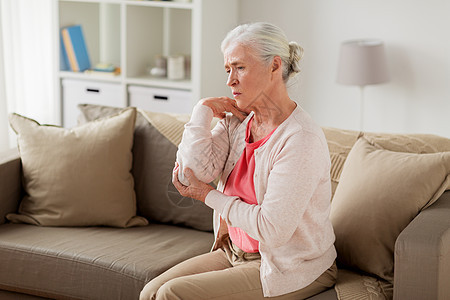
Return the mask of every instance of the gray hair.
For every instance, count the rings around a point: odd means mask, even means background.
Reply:
[[[282,66],[283,70],[282,75],[284,82],[287,82],[289,78],[300,72],[300,61],[304,52],[303,48],[293,41],[288,42],[287,37],[281,29],[272,24],[264,22],[258,22],[254,23],[242,24],[230,31],[222,42],[221,47],[223,53],[232,44],[236,43],[251,47],[255,50],[257,54],[263,62],[270,63],[276,55],[282,59]]]

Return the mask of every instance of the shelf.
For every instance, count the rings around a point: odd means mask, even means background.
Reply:
[[[128,5],[141,6],[156,7],[169,8],[186,9],[192,9],[193,5],[191,2],[182,2],[166,1],[136,0],[129,0],[125,2]]]
[[[69,71],[59,71],[59,76],[61,79],[66,78],[78,79],[85,80],[91,80],[107,82],[115,82],[119,83],[122,82],[122,75],[113,76],[105,75],[94,75],[90,74],[73,72]]]
[[[115,82],[119,83],[123,82],[127,84],[134,85],[138,85],[158,87],[175,89],[186,90],[192,90],[192,84],[191,80],[187,79],[181,80],[170,80],[166,78],[158,78],[150,76],[131,77],[124,79],[122,74],[117,76],[101,75],[97,75],[82,73],[67,71],[60,71],[59,76],[61,79],[68,78],[84,80],[90,80],[108,82]]]
[[[59,0],[59,2],[69,2],[86,3],[100,3],[115,4],[119,4],[125,2],[122,0]]]
[[[90,3],[107,3],[116,4],[125,3],[128,5],[143,6],[156,7],[169,8],[188,9],[192,9],[193,5],[191,2],[163,1],[141,0],[60,0],[60,2],[67,2]]]
[[[59,28],[75,25],[81,25],[83,32],[91,64],[93,66],[101,62],[107,62],[118,66],[122,66],[121,55],[121,46],[122,42],[120,34],[121,27],[123,26],[121,19],[121,6],[118,2],[106,1],[100,2],[96,1],[62,0],[59,4]],[[60,66],[61,71],[69,71],[68,66]]]
[[[54,45],[59,55],[54,59],[60,67],[55,77],[61,97],[59,104],[64,119],[75,117],[79,110],[65,105],[71,95],[62,82],[69,81],[79,81],[86,85],[104,85],[119,88],[120,92],[113,92],[122,106],[130,105],[132,96],[127,90],[132,87],[154,90],[160,89],[170,95],[175,104],[180,94],[188,95],[189,101],[184,101],[186,112],[202,97],[213,95],[222,95],[230,92],[224,83],[223,70],[223,59],[219,46],[226,33],[238,23],[236,19],[238,4],[238,0],[176,0],[168,1],[146,0],[54,0],[55,4],[55,23],[58,27],[54,36]],[[60,29],[65,26],[78,25],[82,27],[92,67],[99,63],[110,63],[121,68],[122,73],[118,76],[71,72],[61,56],[61,44]],[[161,56],[168,57],[179,55],[185,56],[185,79],[173,80],[151,76],[149,71],[156,66],[156,58]],[[150,100],[146,100],[139,104],[151,109],[161,109],[168,113],[175,112],[180,108],[177,104],[161,107]],[[79,101],[88,101],[80,98]]]
[[[180,54],[190,58],[192,51],[192,32],[191,28],[192,18],[192,11],[177,8],[168,10],[164,8],[151,6],[140,6],[132,5],[127,7],[126,12],[126,41],[124,53],[126,53],[124,70],[126,78],[142,78],[143,74],[148,74],[148,69],[154,67],[155,57],[162,56],[167,56]],[[192,78],[191,72],[186,70],[186,76]],[[129,1],[139,3],[143,2],[146,3],[149,1]],[[191,86],[187,87],[183,85],[182,89],[190,89]]]
[[[157,78],[149,76],[145,76],[141,77],[134,77],[126,79],[127,84],[137,85],[150,86],[166,88],[175,89],[188,90],[192,90],[192,84],[191,80],[187,79],[183,80],[170,80],[166,78]]]

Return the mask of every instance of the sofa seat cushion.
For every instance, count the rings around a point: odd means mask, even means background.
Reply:
[[[213,234],[188,228],[159,224],[123,229],[119,228],[97,227],[70,228],[64,227],[41,227],[24,224],[5,224],[0,226],[0,264],[2,268],[0,275],[0,289],[16,291],[51,298],[90,299],[138,299],[139,294],[145,283],[176,264],[189,258],[209,251],[213,241]]]
[[[37,296],[30,295],[28,294],[18,293],[10,291],[0,290],[0,299],[5,300],[47,300],[50,298],[45,298]]]

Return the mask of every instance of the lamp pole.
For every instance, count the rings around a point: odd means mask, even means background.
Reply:
[[[364,101],[364,87],[366,86],[361,85],[360,88],[360,130],[363,131],[364,131],[364,112],[365,108]]]

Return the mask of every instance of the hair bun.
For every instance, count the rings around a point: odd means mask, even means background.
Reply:
[[[289,48],[290,56],[289,60],[290,64],[289,69],[289,76],[292,76],[300,72],[300,62],[303,56],[304,52],[303,48],[294,41],[290,41],[292,42],[289,42]]]

